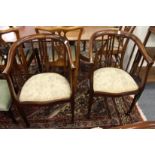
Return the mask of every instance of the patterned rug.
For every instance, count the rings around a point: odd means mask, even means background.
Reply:
[[[43,107],[26,107],[24,110],[30,123],[30,128],[62,128],[77,129],[101,127],[104,128],[110,128],[121,125],[134,123],[137,122],[144,121],[144,119],[140,110],[138,106],[135,106],[130,116],[126,116],[125,113],[128,109],[131,103],[132,99],[131,97],[127,96],[123,98],[108,98],[107,100],[107,104],[105,103],[105,99],[102,97],[96,97],[94,100],[93,107],[92,105],[91,119],[88,120],[86,117],[87,111],[88,102],[89,94],[88,92],[89,88],[89,82],[87,77],[88,77],[89,70],[90,69],[85,66],[85,68],[82,66],[83,69],[80,72],[79,81],[75,102],[76,100],[75,109],[75,120],[74,124],[71,124],[70,119],[71,121],[71,115],[69,102],[63,105],[56,105],[53,107],[49,106]],[[14,124],[10,118],[2,113],[1,111],[0,116],[0,128],[25,128],[25,125],[23,121],[17,111],[15,107],[16,106],[12,106],[12,109],[18,123],[19,124]],[[108,111],[109,108],[109,113]]]

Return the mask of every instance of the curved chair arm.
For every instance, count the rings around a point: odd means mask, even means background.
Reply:
[[[90,39],[89,46],[90,62],[93,62],[92,48],[93,44],[93,40],[94,40],[98,37],[103,35],[104,33],[104,35],[115,34],[122,35],[129,38],[137,43],[137,46],[142,50],[140,51],[148,63],[152,65],[153,64],[153,60],[152,59],[148,54],[144,46],[138,37],[133,34],[131,34],[127,32],[115,30],[111,30],[107,29],[109,30],[104,30],[95,32],[91,37]]]
[[[93,60],[93,48],[94,44],[93,46],[95,40],[99,37],[113,36],[117,37],[118,36],[129,39],[135,43],[136,47],[138,47],[138,51],[136,51],[140,54],[138,54],[141,59],[142,56],[145,61],[147,65],[146,71],[145,72],[143,76],[143,78],[141,75],[137,75],[142,78],[142,79],[139,84],[140,89],[143,89],[146,81],[147,80],[147,76],[150,69],[153,64],[153,60],[152,59],[148,54],[144,46],[138,37],[133,34],[132,34],[128,32],[115,30],[109,29],[108,30],[104,30],[95,32],[91,37],[89,43],[89,51],[90,59],[90,63],[94,64],[97,62]],[[135,73],[136,69],[135,68],[139,67],[137,66],[139,62],[137,62],[138,59],[140,58],[134,58],[134,62],[135,62],[134,66],[132,66],[132,71],[130,73],[133,75],[137,73]],[[122,55],[121,66],[122,66],[124,58],[124,55]],[[131,60],[132,59],[127,60],[130,62]],[[106,42],[106,37],[105,40]],[[108,42],[108,39],[107,40]]]

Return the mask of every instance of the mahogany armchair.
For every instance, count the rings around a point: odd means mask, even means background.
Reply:
[[[31,35],[20,39],[11,46],[9,53],[7,65],[3,73],[4,73],[8,82],[13,100],[15,102],[20,113],[28,128],[30,125],[28,121],[24,112],[24,108],[28,106],[44,106],[58,104],[62,104],[70,102],[71,106],[71,111],[72,117],[71,121],[74,122],[74,75],[73,77],[75,68],[72,61],[71,50],[68,40],[64,37],[56,35],[44,34],[34,34],[36,35]],[[18,50],[22,50],[20,49],[23,48],[23,45],[27,45],[29,49],[34,49],[31,51],[37,51],[38,55],[39,62],[35,61],[30,65],[25,68],[24,69],[20,67],[23,61],[19,61],[17,56],[18,54]],[[57,52],[61,48],[61,52],[65,54],[64,61],[64,66],[61,68],[57,68],[55,65],[51,66],[50,61],[50,56],[53,51]]]
[[[76,68],[75,75],[75,82],[77,83],[79,67],[79,63],[80,49],[81,36],[83,31],[83,27],[77,26],[64,26],[60,27],[46,26],[43,27],[39,26],[40,27],[35,27],[36,33],[45,33],[58,34],[58,35],[66,37],[69,41],[70,47],[71,45],[71,50],[74,64]],[[55,66],[64,66],[64,53],[61,52],[61,49],[60,51],[56,53],[52,53],[51,58],[51,63],[53,66],[53,62]]]
[[[136,102],[142,94],[147,78],[149,70],[153,63],[153,61],[148,55],[144,46],[138,37],[128,32],[113,30],[107,30],[103,31],[100,31],[93,34],[90,40],[89,45],[90,62],[92,65],[92,70],[90,74],[90,95],[88,109],[88,119],[90,116],[91,109],[93,102],[93,96],[102,96],[105,98],[105,102],[107,102],[107,98],[110,97],[114,98],[117,97],[123,97],[127,95],[133,95],[134,97],[129,109],[125,114],[130,114]],[[127,39],[128,43],[123,49],[123,53],[120,54],[120,59],[118,60],[114,55],[114,51],[116,55],[116,48],[118,53],[122,42],[126,42]],[[115,44],[116,39],[122,41]],[[100,39],[100,43],[97,44],[96,40]],[[145,69],[143,71],[143,75],[141,72],[144,65]],[[95,53],[95,58],[93,57],[93,53]],[[108,111],[108,106],[107,109]]]

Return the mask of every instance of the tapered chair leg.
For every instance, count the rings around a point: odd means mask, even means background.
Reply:
[[[90,119],[91,108],[93,103],[93,96],[94,96],[93,92],[91,92],[89,98],[88,109],[87,118]]]
[[[23,119],[25,123],[27,128],[31,127],[30,126],[30,125],[26,117],[22,108],[18,106],[18,108],[17,106],[18,111]]]
[[[105,100],[105,104],[109,118],[111,119],[111,115],[110,110],[108,104],[107,97],[105,97],[104,100]]]
[[[142,92],[141,92],[136,95],[135,96],[129,109],[126,114],[129,115],[133,109],[133,108],[135,105],[137,101],[141,95]]]
[[[74,109],[75,103],[73,98],[73,101],[71,103],[71,115],[72,115],[71,119],[71,123],[74,123]]]
[[[12,109],[9,109],[8,114],[14,123],[17,124],[17,122],[11,110]]]

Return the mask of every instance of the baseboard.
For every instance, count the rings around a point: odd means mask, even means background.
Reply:
[[[150,83],[155,82],[155,66],[153,66],[150,70],[148,75],[147,82],[148,83]],[[141,70],[142,75],[143,73],[145,68],[144,66]]]

